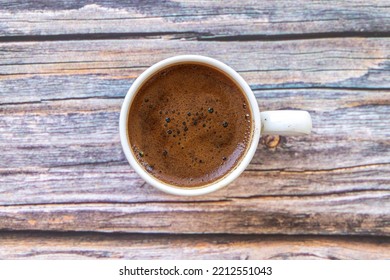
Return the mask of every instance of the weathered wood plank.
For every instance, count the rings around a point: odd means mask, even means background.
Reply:
[[[61,87],[54,90],[56,97],[62,92],[78,91],[87,83],[84,79],[124,79],[130,82],[150,65],[170,56],[182,54],[198,54],[210,56],[227,63],[240,73],[253,88],[332,87],[390,89],[389,69],[390,65],[390,38],[334,38],[329,39],[269,42],[201,42],[157,39],[153,40],[138,39],[124,40],[76,41],[0,43],[0,78],[2,89],[12,101],[15,87],[20,85],[21,96],[26,96],[22,89],[28,89],[29,96],[34,85],[51,76],[60,76],[58,80],[46,80],[48,87],[52,89],[62,81],[72,81],[67,86],[68,91]],[[21,78],[29,78],[33,80],[25,81]]]
[[[225,259],[229,260],[240,259],[363,259],[390,259],[390,242],[388,238],[350,237],[309,237],[299,236],[295,237],[281,236],[241,236],[219,235],[179,235],[171,236],[167,235],[101,234],[79,234],[39,233],[0,233],[0,259],[127,259]]]
[[[361,194],[371,194],[386,195],[390,190],[390,164],[376,165],[326,171],[245,171],[239,178],[226,188],[206,196],[196,197],[175,197],[163,193],[146,184],[126,163],[102,163],[64,167],[48,168],[3,169],[0,175],[0,205],[10,206],[15,205],[63,204],[70,203],[113,203],[138,203],[159,202],[212,201],[228,201],[235,198],[242,198],[241,203],[244,207],[251,198],[261,197],[266,198],[313,197],[314,201],[320,196],[325,202],[335,197],[352,196],[362,198]],[[365,204],[364,199],[360,203]]]
[[[218,39],[222,36],[227,36],[231,39],[237,40],[246,35],[281,35],[285,34],[294,35],[310,34],[316,36],[329,33],[337,33],[342,36],[349,32],[364,36],[371,32],[384,32],[388,34],[390,25],[389,8],[387,0],[365,1],[303,1],[255,1],[245,0],[237,2],[233,1],[129,1],[108,1],[104,0],[94,1],[13,1],[1,0],[0,5],[0,36],[39,36],[65,34],[90,34],[97,33],[101,35],[111,33],[110,37],[122,32],[121,36],[129,36],[139,34],[154,36],[158,36],[162,34],[172,34],[175,38]]]
[[[32,205],[0,206],[0,230],[31,230],[76,231],[128,232],[163,233],[223,233],[246,234],[321,234],[356,235],[390,235],[390,217],[389,213],[390,201],[389,190],[384,191],[351,193],[329,196],[259,197],[243,198],[232,198],[201,202],[197,201],[182,201],[172,197],[172,201],[140,203],[84,203]]]

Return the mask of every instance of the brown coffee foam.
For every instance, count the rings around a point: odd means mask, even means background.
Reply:
[[[183,64],[169,67],[153,75],[138,91],[130,109],[128,131],[132,150],[138,161],[146,171],[161,181],[180,187],[196,187],[209,184],[221,178],[232,170],[242,158],[250,141],[251,129],[249,104],[240,88],[224,74],[208,66],[195,64]]]

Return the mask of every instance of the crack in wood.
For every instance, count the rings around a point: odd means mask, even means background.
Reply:
[[[118,17],[114,17],[94,18],[90,17],[86,18],[52,18],[45,20],[15,20],[8,18],[0,18],[0,20],[6,20],[13,23],[15,22],[26,23],[43,23],[55,21],[65,21],[63,22],[71,21],[69,22],[75,21],[79,22],[88,21],[106,21],[129,20],[136,20],[155,19],[184,18],[202,18],[214,16],[220,16],[218,17],[229,16],[261,16],[261,13],[241,12],[237,12],[235,13],[213,13],[191,14],[164,14],[156,16],[148,16],[142,15],[135,17],[125,17],[118,15]],[[289,23],[308,22],[312,22],[312,20],[299,20],[297,21],[274,21],[271,23]],[[322,21],[330,21],[339,20],[336,18],[328,18],[324,19],[316,20],[317,22]]]
[[[45,98],[35,101],[16,102],[0,103],[0,106],[17,106],[22,105],[41,104],[47,102],[58,102],[67,101],[82,100],[101,99],[124,99],[124,96],[89,96],[85,97],[78,97],[58,98]]]
[[[94,201],[74,202],[65,202],[43,203],[24,203],[18,204],[0,205],[0,209],[3,208],[11,208],[15,207],[15,208],[24,207],[30,210],[29,207],[52,207],[63,206],[68,207],[75,206],[86,207],[93,206],[91,207],[100,206],[107,206],[111,205],[128,207],[129,206],[133,206],[155,204],[157,205],[162,204],[175,204],[175,205],[196,203],[197,204],[213,204],[224,203],[228,202],[233,201],[233,198],[220,198],[222,199],[199,200],[194,199],[190,200],[183,200],[183,201],[164,199],[166,200],[161,200],[139,201],[126,203],[126,202],[107,201],[99,200]],[[158,213],[161,211],[147,211],[147,213]],[[20,211],[23,211],[22,208],[20,208]]]
[[[228,198],[233,199],[259,199],[282,198],[286,197],[295,198],[318,197],[328,197],[344,195],[349,195],[361,193],[380,193],[389,194],[387,195],[382,196],[382,198],[390,197],[390,188],[382,188],[384,189],[378,188],[380,189],[355,189],[335,191],[326,192],[322,192],[306,194],[293,194],[263,195],[239,196],[228,196]]]
[[[263,199],[267,200],[272,199],[293,198],[298,199],[314,198],[329,197],[336,197],[340,198],[347,195],[350,198],[356,194],[366,193],[371,194],[377,193],[382,194],[381,198],[386,199],[390,196],[389,189],[383,188],[385,189],[356,189],[336,191],[325,192],[305,194],[286,194],[268,195],[270,194],[262,195],[240,196],[230,196],[222,197],[219,199],[213,199],[205,200],[201,198],[200,199],[182,200],[183,201],[175,200],[171,200],[167,199],[163,200],[137,201],[128,203],[124,202],[110,201],[90,201],[68,202],[42,203],[27,203],[4,205],[0,205],[0,208],[11,208],[15,207],[19,208],[19,212],[24,210],[21,208],[38,207],[58,207],[63,206],[67,207],[72,206],[79,206],[83,207],[92,206],[92,207],[97,206],[111,205],[120,206],[128,206],[160,204],[163,205],[169,204],[178,205],[184,205],[193,203],[200,204],[208,204],[213,205],[221,203],[225,204],[234,201]],[[355,196],[359,199],[362,197]]]
[[[252,89],[256,98],[258,99],[262,98],[265,90],[268,92],[282,92],[286,90],[293,90],[300,91],[310,89],[316,90],[333,91],[335,90],[356,92],[361,91],[375,91],[379,93],[381,92],[384,94],[390,91],[390,88],[367,88],[335,87],[303,87],[299,88],[297,87],[265,88],[260,87],[256,85],[251,85],[251,89]],[[16,106],[23,105],[40,104],[46,102],[56,102],[65,101],[82,100],[105,99],[109,100],[114,99],[124,99],[125,95],[123,94],[117,96],[95,96],[91,95],[91,96],[70,97],[58,98],[43,98],[39,100],[30,101],[10,102],[0,102],[0,106]],[[383,103],[372,101],[372,103],[353,106],[354,107],[364,106],[369,105],[389,105],[390,103]]]
[[[0,43],[23,42],[28,42],[63,41],[74,41],[97,40],[112,40],[135,39],[145,39],[159,37],[164,37],[168,36],[170,39],[172,36],[179,39],[188,38],[195,38],[205,36],[212,36],[208,33],[200,33],[191,31],[185,32],[173,32],[126,32],[116,33],[112,32],[108,33],[84,33],[67,34],[45,35],[20,35],[0,36]]]
[[[324,169],[311,169],[299,170],[277,169],[257,169],[249,168],[245,169],[245,172],[271,172],[287,174],[310,174],[325,173],[343,171],[357,169],[362,169],[372,167],[378,167],[390,165],[390,162],[386,162],[382,163],[377,163],[360,165],[340,167],[336,168]],[[28,170],[18,169],[0,168],[0,174],[10,175],[12,174],[37,173],[41,173],[45,171],[51,171],[51,169],[60,168],[64,168],[81,166],[98,165],[112,164],[127,165],[127,161],[125,160],[98,161],[100,162],[86,162],[65,164],[48,166],[44,166],[44,170]]]
[[[302,174],[320,173],[324,173],[342,171],[354,169],[360,169],[370,167],[376,167],[390,165],[390,162],[385,162],[381,163],[376,163],[360,165],[349,166],[333,168],[325,169],[312,169],[298,170],[278,169],[253,169],[249,168],[244,171],[263,172],[278,172],[288,174],[299,174],[304,173]]]
[[[197,39],[200,41],[222,41],[226,42],[237,41],[280,41],[303,40],[323,39],[346,38],[365,38],[390,37],[390,32],[369,32],[347,31],[345,32],[327,32],[305,33],[293,34],[295,33],[287,34],[252,34],[225,36],[227,35],[219,35],[207,36],[203,35]]]

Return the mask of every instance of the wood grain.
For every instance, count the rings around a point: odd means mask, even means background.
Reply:
[[[0,203],[0,229],[80,231],[91,230],[102,231],[200,233],[206,232],[215,233],[350,234],[389,235],[389,191],[390,187],[389,166],[389,140],[390,132],[386,123],[390,105],[387,70],[388,40],[371,39],[328,39],[291,42],[211,43],[200,43],[158,40],[135,40],[14,43],[3,43],[2,85],[0,115],[0,144],[2,155],[0,162],[1,182]],[[118,129],[119,112],[124,95],[134,79],[145,67],[165,57],[170,52],[180,53],[191,49],[214,56],[232,65],[250,82],[262,110],[288,108],[310,110],[314,124],[313,135],[306,137],[283,137],[276,149],[260,144],[247,172],[231,186],[207,197],[191,198],[178,198],[163,194],[144,183],[129,167],[121,150]],[[221,55],[213,49],[216,45],[229,51]],[[252,51],[257,47],[264,50],[261,54]],[[164,53],[160,53],[160,43],[165,44]],[[369,88],[370,80],[375,82],[375,87]],[[344,89],[345,84],[356,87]],[[17,95],[13,94],[15,87],[19,90]],[[368,89],[357,88],[364,84]],[[131,52],[135,55],[123,57]],[[284,59],[277,59],[279,53]]]
[[[74,90],[80,90],[80,84],[86,84],[85,78],[91,84],[92,80],[109,79],[124,79],[128,81],[127,86],[143,71],[149,66],[167,57],[183,54],[199,54],[213,57],[226,63],[238,71],[254,89],[276,88],[328,87],[390,89],[389,61],[390,53],[390,40],[386,38],[339,38],[291,41],[217,42],[200,42],[162,39],[142,39],[78,41],[30,42],[0,43],[1,64],[0,79],[8,98],[12,98],[9,91],[15,88],[15,83],[21,84],[21,93],[23,97],[24,83],[30,90],[44,79],[56,97],[62,91],[68,99]],[[67,81],[67,91],[63,88],[52,88],[63,80]],[[48,77],[57,76],[54,81]],[[38,84],[37,89],[43,86]]]
[[[74,203],[64,204],[56,203],[40,205],[28,205],[0,206],[0,212],[1,221],[0,230],[41,230],[64,231],[137,232],[154,233],[223,233],[246,234],[327,234],[372,235],[390,235],[390,222],[388,210],[390,206],[390,196],[388,191],[372,193],[366,192],[331,196],[285,197],[270,197],[232,198],[213,201],[182,201],[172,198],[172,201],[139,203]]]
[[[97,234],[83,233],[79,234],[37,233],[0,233],[0,259],[118,259],[125,259],[129,260],[136,259],[187,259],[246,260],[269,259],[273,260],[288,259],[361,259],[366,260],[390,259],[390,242],[388,238],[348,237],[326,237],[322,236],[316,237],[298,236],[294,237],[278,236],[240,236],[218,235],[157,235]]]
[[[142,258],[179,256],[185,258],[219,258],[388,258],[388,240],[382,236],[390,236],[390,130],[388,126],[390,108],[390,18],[388,1],[298,1],[291,5],[291,1],[222,1],[131,1],[33,1],[0,1],[0,230],[21,231],[52,231],[53,235],[39,232],[31,234],[6,233],[0,241],[0,258],[61,258],[90,257],[135,258],[142,247]],[[253,89],[261,110],[280,109],[308,109],[313,117],[313,134],[306,137],[282,137],[275,147],[269,147],[263,139],[249,167],[239,179],[226,188],[208,196],[191,198],[175,197],[161,193],[142,181],[127,164],[119,143],[118,122],[120,107],[127,90],[138,75],[153,63],[173,55],[190,53],[211,56],[228,64],[238,71]],[[172,233],[211,233],[308,235],[372,235],[380,239],[329,237],[277,237],[261,239],[257,236],[228,237],[229,244],[219,245],[225,237],[184,236],[170,237]],[[145,233],[165,233],[169,235],[149,239],[146,246],[141,235],[82,235],[81,231]],[[71,236],[54,234],[55,230],[80,232]],[[170,254],[164,244],[167,240],[175,249]],[[121,241],[129,243],[127,249],[118,249]],[[40,242],[48,244],[44,250],[36,249]],[[96,248],[96,242],[104,242],[104,249]],[[183,246],[190,251],[178,253]]]
[[[28,1],[11,1],[1,0],[0,5],[0,35],[13,37],[8,39],[27,40],[16,36],[37,36],[29,39],[41,40],[62,39],[55,37],[49,37],[55,35],[68,35],[75,38],[81,38],[86,35],[96,34],[95,38],[107,37],[152,36],[156,37],[167,34],[177,38],[183,38],[201,40],[227,40],[268,38],[273,35],[279,38],[301,38],[303,34],[307,37],[338,36],[370,36],[378,32],[388,36],[390,24],[389,12],[390,8],[387,0],[363,1],[306,1],[302,0],[294,1],[279,0],[275,1],[253,1],[249,0],[233,1],[111,1],[104,0],[94,1]]]

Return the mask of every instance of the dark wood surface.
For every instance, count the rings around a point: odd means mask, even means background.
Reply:
[[[0,258],[126,258],[245,259],[316,258],[375,259],[390,258],[390,5],[387,1],[192,1],[20,1],[0,1]],[[120,106],[128,89],[137,76],[154,63],[176,54],[201,54],[219,59],[237,70],[252,87],[262,111],[274,109],[300,109],[309,111],[313,119],[313,134],[305,137],[263,137],[253,160],[245,172],[229,186],[210,195],[197,197],[178,197],[165,194],[146,184],[129,166],[121,150],[118,128]]]
[[[47,232],[13,233],[0,233],[1,242],[0,259],[8,258],[15,259],[93,259],[97,258],[108,259],[232,259],[242,260],[253,259],[377,259],[389,259],[390,245],[387,238],[379,237],[341,237],[319,236],[277,236],[241,235],[240,236],[226,235],[174,235],[170,234],[156,235],[125,234],[79,233],[51,233]]]

